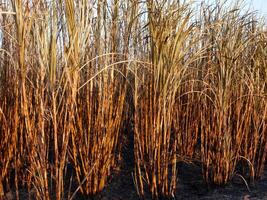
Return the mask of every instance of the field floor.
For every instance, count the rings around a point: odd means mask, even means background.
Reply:
[[[201,164],[199,163],[194,164],[180,163],[178,165],[178,179],[179,177],[175,200],[267,200],[267,166],[265,169],[265,173],[262,179],[255,181],[254,184],[250,184],[248,189],[245,183],[240,177],[236,176],[233,179],[228,185],[222,187],[216,186],[207,186],[203,180],[201,173]],[[94,197],[85,197],[78,192],[74,199],[77,200],[139,200],[133,181],[134,161],[134,155],[132,150],[134,145],[129,143],[123,148],[122,155],[123,158],[120,164],[121,168],[113,172],[113,175],[109,179],[108,183],[104,190],[98,195]],[[27,192],[23,192],[19,199],[28,199]],[[145,200],[150,200],[149,192],[146,192]],[[6,198],[7,200],[11,200],[15,199],[15,194],[13,190],[13,198]],[[129,141],[133,141],[132,137]],[[159,200],[165,200],[164,198]]]
[[[239,176],[235,176],[231,182],[227,185],[222,187],[216,186],[207,186],[203,180],[201,172],[201,163],[192,164],[184,163],[178,163],[178,182],[175,200],[267,200],[267,167],[266,165],[264,177],[260,180],[256,180],[252,185],[250,182],[248,188],[245,183]],[[121,168],[113,172],[113,175],[109,179],[108,183],[104,190],[98,195],[94,197],[85,197],[78,192],[73,200],[139,200],[134,184],[133,180],[134,162],[133,143],[128,141],[133,141],[133,138],[129,138],[122,150],[122,160],[119,164]],[[28,199],[27,191],[21,193],[20,199]],[[15,191],[13,191],[12,198],[6,198],[7,200],[11,200],[15,199]],[[145,200],[150,200],[149,192],[146,192]],[[159,200],[165,200],[164,198]]]
[[[265,173],[262,179],[254,182],[254,184],[249,184],[249,190],[244,181],[238,176],[234,177],[232,181],[227,185],[222,187],[216,186],[207,186],[204,182],[201,173],[201,164],[192,164],[180,163],[178,166],[179,173],[178,178],[178,186],[176,194],[175,200],[267,200],[267,168],[265,169]],[[124,159],[121,164],[121,169],[115,171],[110,178],[106,187],[100,194],[94,197],[85,197],[78,192],[74,199],[77,200],[139,200],[134,184],[133,179],[133,170],[134,162],[133,155],[126,155],[127,163]],[[15,200],[15,193],[14,189],[12,193],[8,193],[5,199],[8,200]],[[28,199],[28,193],[23,189],[20,193],[20,199]],[[146,192],[145,200],[150,200],[149,192]],[[32,195],[32,196],[34,200],[34,195]],[[159,200],[165,200],[164,198]]]
[[[188,164],[182,163],[177,167],[179,168],[178,175],[179,178],[177,191],[175,200],[244,200],[267,200],[267,169],[266,167],[264,176],[262,180],[255,181],[255,184],[249,184],[250,192],[242,179],[238,176],[234,177],[231,183],[226,186],[222,187],[218,187],[212,186],[208,187],[204,182],[201,173],[201,164]],[[138,196],[135,189],[133,179],[133,175],[134,157],[133,152],[129,151],[133,148],[133,144],[129,144],[125,147],[123,153],[123,158],[125,160],[121,163],[121,167],[120,171],[113,176],[103,192],[93,200],[139,200]],[[90,199],[77,196],[76,200],[90,200]],[[146,200],[152,199],[148,196],[146,196]],[[130,137],[130,141],[134,140]]]
[[[232,182],[228,185],[223,187],[212,187],[208,188],[205,184],[202,179],[200,166],[195,166],[183,164],[179,168],[179,181],[177,191],[177,195],[175,199],[182,200],[192,200],[196,199],[207,200],[259,200],[267,200],[267,170],[265,170],[265,177],[261,180],[255,181],[254,186],[250,184],[249,186],[250,192],[248,190],[244,182],[238,177],[234,178]],[[137,200],[139,199],[136,193],[132,177],[132,172],[133,170],[126,166],[126,169],[122,169],[122,171],[112,179],[110,183],[102,193],[97,199],[108,200]],[[146,199],[150,199],[148,196]],[[77,199],[83,199],[82,197]]]

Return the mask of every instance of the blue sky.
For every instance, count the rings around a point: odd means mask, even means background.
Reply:
[[[265,16],[265,17],[267,21],[267,0],[240,0],[243,1],[245,4],[242,5],[247,5],[250,9],[251,10],[257,10],[259,14],[259,15],[264,16]],[[217,0],[204,0],[204,1],[212,3],[212,2],[219,1]],[[235,2],[238,0],[228,0],[228,1],[231,5],[231,2]],[[197,2],[202,2],[202,0],[194,0]],[[224,0],[218,0],[221,1],[226,1]]]
[[[266,16],[267,16],[267,0],[251,0],[253,5],[253,8],[257,10],[262,14]]]

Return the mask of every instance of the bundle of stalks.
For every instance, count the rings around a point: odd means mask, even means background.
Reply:
[[[39,199],[61,199],[66,197],[66,187],[71,185],[66,165],[72,164],[78,184],[77,189],[86,194],[94,194],[102,190],[118,157],[118,143],[124,105],[126,68],[126,57],[115,53],[106,53],[119,51],[119,44],[115,41],[118,30],[118,1],[114,1],[114,18],[110,23],[106,22],[106,12],[102,13],[103,8],[108,9],[106,1],[98,1],[99,8],[97,13],[93,11],[93,3],[88,1],[73,1],[69,0],[57,2],[35,1],[19,1],[15,0],[8,3],[7,10],[11,10],[8,20],[3,19],[3,23],[10,24],[3,29],[8,33],[3,35],[3,49],[1,64],[6,67],[1,70],[1,94],[6,94],[1,96],[1,136],[2,140],[1,149],[4,153],[1,159],[1,172],[0,187],[2,196],[7,188],[3,188],[3,182],[11,180],[15,177],[7,176],[14,170],[16,175],[14,181],[19,199],[19,191],[18,184],[27,182],[28,194],[33,192],[33,196]],[[103,31],[110,35],[110,39],[102,41]],[[98,22],[94,22],[95,13],[98,15]],[[127,48],[120,52],[127,54]],[[97,23],[96,30],[91,28]],[[128,47],[126,38],[123,43]],[[104,46],[102,42],[111,42]],[[95,35],[92,41],[91,35]]]
[[[146,184],[154,199],[162,196],[169,197],[174,196],[177,180],[177,144],[179,139],[172,129],[174,118],[174,107],[179,89],[182,81],[186,74],[188,67],[194,58],[188,54],[193,43],[190,36],[194,30],[190,20],[192,14],[186,3],[179,4],[175,1],[160,1],[162,2],[147,1],[148,23],[148,31],[150,38],[149,45],[149,60],[152,64],[148,66],[148,70],[142,70],[142,76],[137,70],[136,74],[140,79],[136,78],[135,83],[135,98],[134,102],[135,106],[135,169],[135,179],[139,195],[143,196]]]
[[[246,130],[246,135],[243,141],[243,144],[241,150],[241,156],[247,159],[250,163],[249,167],[250,169],[250,180],[254,181],[254,178],[259,178],[263,175],[266,157],[267,146],[266,145],[267,132],[266,115],[267,104],[266,93],[266,54],[264,49],[266,49],[266,38],[262,29],[262,25],[260,24],[260,20],[255,21],[256,17],[253,17],[251,25],[249,30],[253,37],[250,45],[245,53],[250,56],[246,58],[247,72],[250,78],[249,82],[249,86],[251,91],[250,108],[251,110],[248,123],[249,125]]]
[[[263,119],[266,114],[266,100],[264,97],[265,84],[259,85],[259,77],[256,72],[258,70],[253,63],[253,54],[249,51],[252,46],[258,46],[258,42],[254,39],[255,35],[249,28],[253,25],[252,16],[250,13],[241,14],[240,7],[238,3],[230,9],[225,9],[225,5],[217,3],[214,9],[210,7],[205,7],[202,16],[204,16],[205,29],[206,35],[205,40],[208,40],[211,45],[206,54],[207,64],[202,67],[206,72],[203,76],[203,91],[205,90],[208,95],[202,99],[201,130],[201,150],[203,166],[203,175],[206,181],[218,184],[226,184],[235,175],[240,175],[236,173],[237,165],[242,159],[249,167],[251,178],[254,178],[255,157],[257,154],[257,147],[261,139],[265,141],[266,129]],[[258,159],[262,160],[264,155],[260,154]],[[256,112],[258,116],[261,112],[261,117],[256,117]],[[259,148],[264,148],[264,144]]]
[[[9,51],[12,47],[12,43],[5,39],[6,34],[4,31],[8,28],[9,20],[10,20],[7,15],[1,15],[0,22],[2,26],[3,32],[1,36],[2,43],[1,44],[0,54],[1,58],[0,65],[3,66],[0,70],[0,85],[1,83],[0,91],[1,95],[0,100],[0,157],[0,199],[4,198],[4,190],[6,189],[3,187],[9,185],[9,179],[8,174],[11,170],[12,166],[14,163],[13,157],[14,158],[16,147],[14,140],[16,140],[16,135],[13,127],[17,127],[16,121],[17,119],[17,115],[14,116],[13,120],[9,120],[10,116],[17,110],[18,103],[16,98],[13,98],[16,89],[13,90],[12,88],[16,88],[16,85],[12,85],[16,79],[16,76],[12,76],[14,71],[8,67],[11,63],[9,62],[12,61],[10,57]],[[7,102],[13,102],[12,110],[9,106]],[[6,5],[1,5],[1,9],[5,9]],[[7,90],[6,94],[4,90]]]
[[[122,114],[124,106],[125,88],[121,84],[120,79],[114,69],[114,71],[105,72],[89,84],[86,90],[82,91],[80,98],[82,99],[86,98],[86,101],[78,101],[76,117],[77,129],[72,133],[71,159],[75,168],[79,185],[82,185],[81,190],[84,194],[91,195],[99,193],[105,186],[112,169],[118,164],[119,154],[118,149],[119,133],[122,121]]]
[[[77,109],[75,115],[75,124],[76,128],[71,135],[71,148],[69,149],[71,160],[76,172],[78,183],[81,188],[81,192],[87,195],[94,195],[103,190],[111,173],[112,169],[116,167],[120,158],[119,146],[121,126],[122,126],[126,87],[127,67],[128,63],[127,58],[127,51],[128,44],[127,40],[119,39],[119,30],[126,34],[126,30],[119,27],[120,20],[123,20],[119,16],[119,9],[122,5],[122,1],[115,0],[111,2],[102,1],[98,1],[97,6],[97,15],[96,28],[92,31],[95,42],[92,46],[93,51],[85,57],[90,61],[79,70],[83,83],[79,88],[79,93],[77,97]],[[111,20],[107,19],[108,9],[111,9]],[[103,39],[102,34],[103,30],[107,36]],[[124,43],[124,49],[120,48],[120,43]]]

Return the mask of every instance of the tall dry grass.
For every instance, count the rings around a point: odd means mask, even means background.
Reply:
[[[205,34],[205,38],[211,46],[205,54],[207,65],[203,65],[202,70],[206,71],[202,78],[203,84],[203,90],[206,90],[207,97],[203,98],[201,120],[201,149],[204,177],[207,182],[212,182],[218,184],[226,184],[235,175],[242,175],[236,173],[236,166],[241,162],[249,168],[251,178],[253,179],[258,172],[257,165],[255,161],[264,159],[261,154],[257,154],[258,150],[258,145],[261,140],[265,141],[266,133],[266,125],[264,119],[266,115],[266,83],[263,78],[259,73],[261,67],[266,67],[263,65],[254,66],[257,61],[257,54],[254,49],[261,43],[259,39],[260,32],[255,31],[257,24],[252,13],[242,13],[240,7],[239,3],[227,9],[226,5],[217,3],[214,7],[203,7],[202,12]],[[261,148],[266,145],[262,145]]]
[[[144,191],[147,185],[154,199],[163,196],[174,197],[178,175],[177,174],[178,150],[182,151],[185,140],[181,141],[184,137],[180,131],[177,117],[178,113],[175,108],[177,98],[179,98],[181,85],[186,80],[188,68],[201,53],[197,50],[194,55],[190,52],[197,41],[192,35],[199,34],[194,24],[190,22],[192,16],[192,12],[187,3],[177,4],[177,1],[161,1],[163,2],[146,1],[148,30],[147,33],[149,35],[148,46],[148,59],[150,64],[145,71],[137,72],[137,76],[135,82],[135,94],[134,98],[135,110],[135,159],[136,165],[135,169],[136,175],[135,179],[138,191],[141,196],[144,196]],[[183,121],[183,126],[188,126]],[[176,129],[174,132],[174,125]]]
[[[2,139],[1,148],[4,153],[1,162],[1,196],[15,183],[17,192],[17,198],[19,198],[19,191],[26,185],[29,194],[33,193],[31,198],[44,199],[56,199],[71,198],[71,194],[66,192],[74,192],[72,186],[83,193],[92,195],[102,190],[112,170],[117,165],[119,136],[123,117],[124,100],[127,60],[126,54],[127,48],[121,49],[119,42],[115,40],[119,31],[118,8],[122,2],[115,1],[113,7],[113,17],[112,21],[107,21],[107,11],[111,6],[104,1],[97,2],[98,10],[94,10],[92,2],[86,1],[57,1],[7,1],[4,10],[11,11],[4,14],[3,23],[3,39],[1,55],[3,59],[1,65],[6,67],[1,70],[1,94],[3,94],[1,104],[1,135]],[[67,166],[72,165],[71,173]],[[103,39],[103,30],[107,38]],[[15,176],[9,174],[15,170]],[[74,174],[71,178],[69,173]]]
[[[16,190],[16,198],[26,198],[22,195],[27,190],[28,199],[73,199],[78,192],[85,196],[92,196],[101,192],[105,187],[112,172],[120,163],[123,137],[134,131],[134,181],[138,194],[143,198],[148,191],[155,200],[161,197],[175,197],[179,175],[178,162],[201,162],[204,181],[210,184],[227,184],[235,175],[248,182],[262,176],[266,160],[267,144],[267,121],[266,86],[267,80],[266,23],[260,21],[256,14],[245,10],[241,1],[233,5],[218,2],[211,5],[203,3],[196,9],[193,1],[153,0],[142,1],[102,0],[95,1],[75,0],[48,1],[44,0],[4,0],[0,6],[0,142],[0,199],[4,199],[7,192]]]

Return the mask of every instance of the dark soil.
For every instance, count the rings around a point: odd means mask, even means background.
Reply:
[[[231,183],[226,186],[222,187],[217,186],[207,186],[204,182],[201,175],[201,166],[196,165],[180,164],[179,167],[179,178],[177,191],[174,200],[267,200],[267,169],[265,170],[265,174],[262,180],[255,181],[254,185],[250,184],[249,186],[250,192],[247,188],[245,184],[241,179],[237,177],[233,179]],[[137,194],[134,185],[132,177],[133,169],[132,165],[124,164],[120,172],[115,173],[104,190],[98,195],[93,198],[85,197],[78,193],[74,199],[77,200],[138,200],[140,199]],[[9,200],[15,199],[15,194],[7,194],[12,196],[5,199]],[[28,199],[28,196],[25,191],[24,195],[22,195],[20,199]],[[145,200],[149,200],[151,199],[147,193]]]
[[[240,177],[236,176],[228,185],[224,186],[209,186],[203,181],[200,164],[194,164],[178,163],[178,186],[176,194],[175,200],[244,200],[267,200],[267,166],[264,175],[261,180],[254,181],[254,184],[250,183],[248,189],[245,183]],[[96,200],[138,200],[140,199],[137,194],[135,188],[132,176],[133,176],[134,159],[133,148],[133,142],[129,142],[134,140],[132,135],[128,138],[128,144],[125,140],[125,145],[123,148],[123,163],[121,163],[121,170],[114,175],[113,176],[103,192],[93,199]],[[77,196],[76,200],[85,199],[91,199],[89,198],[82,198]],[[151,199],[148,194],[145,198],[147,200]]]
[[[203,181],[200,163],[193,164],[179,163],[178,166],[178,185],[174,200],[249,200],[267,200],[267,167],[266,165],[265,173],[261,180],[254,181],[254,184],[250,183],[248,188],[243,180],[237,176],[226,186],[209,186]],[[134,162],[133,143],[133,136],[131,135],[124,144],[122,148],[122,161],[118,164],[121,166],[120,170],[114,171],[113,175],[111,176],[105,189],[98,195],[94,197],[85,197],[78,193],[77,194],[74,199],[77,200],[139,200],[133,181]],[[7,193],[6,199],[10,200],[14,198],[14,193]],[[25,190],[22,194],[20,199],[28,199],[28,195]],[[147,193],[145,199],[147,200],[151,199],[148,192]],[[10,198],[7,197],[10,194]]]
[[[255,184],[249,184],[249,190],[244,182],[241,178],[237,177],[233,178],[232,182],[225,186],[208,186],[205,184],[201,175],[201,166],[197,165],[187,164],[179,164],[179,177],[178,186],[175,199],[178,200],[214,200],[267,200],[267,169],[265,170],[265,174],[262,180],[255,181]],[[133,181],[132,177],[133,169],[129,165],[125,165],[119,174],[114,176],[111,181],[105,189],[99,196],[94,199],[98,200],[139,200],[139,199],[135,190]],[[151,199],[148,195],[145,199]]]

